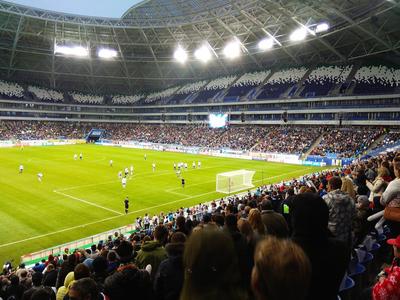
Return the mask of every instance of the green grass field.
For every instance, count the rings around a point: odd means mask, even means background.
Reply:
[[[218,198],[224,195],[215,192],[216,173],[245,169],[257,171],[252,181],[256,185],[277,182],[315,171],[322,168],[213,157],[186,154],[90,145],[74,145],[69,146],[26,147],[22,150],[18,148],[0,149],[0,263],[12,258],[18,263],[21,255],[78,239],[134,222],[137,215],[143,216],[147,212],[151,214],[193,205]],[[134,164],[135,173],[132,179],[128,180],[127,188],[123,190],[117,171]],[[173,169],[173,162],[188,162],[189,170],[182,173],[186,181],[186,188],[181,188],[180,181]],[[123,200],[127,195],[130,200],[130,208],[128,216],[124,214]],[[201,169],[191,170],[192,161],[200,161],[202,165]],[[83,153],[84,157],[82,161],[72,159],[75,153]],[[19,164],[24,164],[24,173],[19,175]],[[39,182],[36,175],[43,172],[43,181]],[[151,165],[154,161],[157,167],[153,174]],[[111,158],[114,162],[113,168],[108,165]],[[143,159],[147,152],[147,160]]]

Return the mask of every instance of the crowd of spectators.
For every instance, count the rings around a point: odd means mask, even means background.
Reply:
[[[354,163],[336,170],[321,171],[282,183],[262,186],[243,195],[236,195],[188,208],[180,208],[174,211],[138,217],[134,220],[137,231],[127,236],[117,234],[86,249],[65,249],[65,253],[47,257],[30,268],[22,264],[15,270],[10,263],[6,263],[0,281],[0,298],[5,299],[110,299],[211,299],[260,299],[311,300],[318,299],[335,300],[340,292],[342,280],[351,264],[359,256],[351,254],[367,248],[367,244],[359,245],[371,239],[370,233],[376,222],[367,222],[368,216],[399,203],[397,196],[400,192],[400,153],[388,153],[383,155]],[[396,239],[387,239],[388,244],[394,247],[394,253],[384,252],[394,258],[391,266],[380,273],[378,280],[366,281],[362,299],[385,300],[400,299],[400,236]],[[400,235],[400,222],[386,220],[388,238]],[[374,276],[379,271],[370,268]]]
[[[388,147],[397,143],[400,142],[400,131],[391,131],[385,135],[384,139],[375,145],[374,149],[376,149],[382,147]]]
[[[33,94],[34,94],[36,98],[42,101],[60,102],[64,102],[64,98],[63,94],[57,91],[45,88],[42,88],[34,86],[28,86],[28,91]]]
[[[374,127],[335,129],[337,128],[286,126],[231,126],[224,128],[215,129],[205,125],[168,125],[136,124],[126,123],[122,124],[106,123],[93,123],[22,121],[1,121],[0,126],[0,140],[16,139],[23,140],[59,138],[58,137],[75,139],[84,138],[91,128],[100,128],[105,130],[107,139],[118,141],[132,141],[200,147],[210,149],[228,148],[234,150],[295,154],[304,154],[322,133],[323,137],[319,144],[312,150],[311,154],[323,156],[330,154],[336,154],[338,158],[344,158],[353,157],[364,152],[383,131]],[[386,145],[399,139],[399,133],[395,131],[389,134],[382,143]]]
[[[323,131],[322,127],[296,127],[289,126],[285,127],[275,127],[267,133],[267,135],[260,139],[256,145],[253,150],[261,152],[273,152],[295,154],[299,154],[303,153],[308,150],[314,141],[320,136]]]
[[[65,122],[25,121],[2,121],[0,124],[0,140],[28,140],[51,139],[58,138],[81,139],[88,133],[93,126],[84,123],[80,124],[75,122]]]
[[[322,139],[319,144],[312,150],[311,154],[314,155],[326,156],[328,154],[337,154],[337,158],[347,158],[356,156],[363,153],[382,133],[382,129],[374,128],[349,128],[341,129],[327,128],[324,133]]]

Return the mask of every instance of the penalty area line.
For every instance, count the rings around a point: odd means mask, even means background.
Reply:
[[[112,209],[102,206],[86,200],[78,198],[56,190],[53,190],[53,192],[61,195],[68,198],[84,203],[101,209],[109,211],[115,213],[119,215],[123,215],[122,213]]]

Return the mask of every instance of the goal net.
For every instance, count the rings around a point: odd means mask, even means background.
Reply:
[[[243,170],[238,170],[229,172],[222,173],[216,174],[216,190],[217,192],[229,194],[254,187],[252,181],[255,171]]]

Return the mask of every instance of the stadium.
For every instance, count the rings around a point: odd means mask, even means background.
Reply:
[[[72,1],[73,10],[64,10],[64,1],[45,6],[39,1],[0,1],[0,240],[0,300],[94,299],[188,299],[361,300],[400,299],[400,2],[396,0],[325,1],[259,0],[180,0]]]

